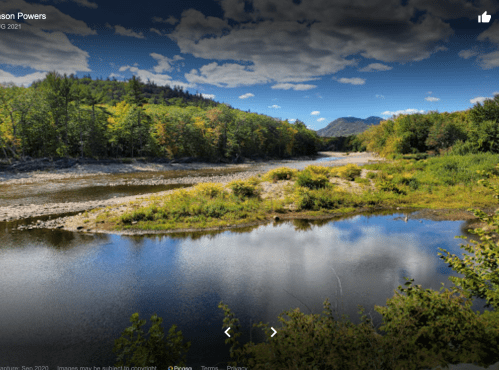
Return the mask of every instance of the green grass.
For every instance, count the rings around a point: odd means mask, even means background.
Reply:
[[[199,184],[192,190],[180,189],[166,196],[152,198],[152,204],[146,207],[140,207],[114,220],[117,229],[167,230],[189,228],[205,228],[252,223],[267,220],[275,213],[312,216],[316,216],[356,212],[360,209],[392,209],[397,207],[465,210],[471,207],[486,208],[495,202],[491,191],[477,184],[481,176],[477,171],[488,171],[498,175],[495,165],[499,162],[499,155],[481,154],[471,154],[464,156],[450,156],[421,159],[401,160],[367,165],[363,168],[369,169],[368,176],[374,183],[376,191],[366,186],[361,193],[353,193],[348,186],[344,189],[329,182],[328,175],[350,179],[362,185],[368,185],[370,180],[358,178],[361,168],[353,165],[330,169],[318,166],[312,166],[300,171],[284,168],[271,171],[260,178],[231,182],[226,188],[221,184]],[[290,181],[294,180],[294,187],[284,199],[261,199],[259,183],[263,179],[270,181],[285,180]],[[99,216],[101,220],[112,220],[112,216],[109,213]]]

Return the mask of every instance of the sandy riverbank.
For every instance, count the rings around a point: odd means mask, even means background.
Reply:
[[[172,164],[141,163],[100,165],[92,164],[74,166],[66,169],[20,173],[0,173],[0,190],[15,187],[19,185],[27,186],[27,192],[34,188],[49,187],[56,181],[76,179],[99,176],[103,178],[107,175],[114,174],[155,173],[173,171],[188,171],[211,170],[213,174],[209,175],[169,178],[143,178],[134,182],[135,185],[167,184],[193,184],[205,182],[227,183],[231,181],[245,179],[260,173],[264,173],[273,168],[284,166],[295,168],[303,168],[311,163],[326,166],[339,166],[351,163],[361,165],[371,162],[384,160],[370,153],[353,153],[349,154],[337,152],[322,152],[322,158],[335,157],[341,159],[317,163],[315,160],[306,159],[298,160],[287,160],[264,162],[255,162],[240,164],[215,164],[206,163]],[[19,205],[0,206],[0,221],[11,221],[28,218],[76,212],[81,212],[101,207],[116,206],[136,200],[149,197],[151,193],[131,196],[121,197],[103,200],[76,202],[36,204],[24,204],[21,200]],[[120,183],[120,177],[113,176],[112,180],[103,183],[110,186]],[[169,190],[153,194],[162,196],[174,190]],[[8,193],[4,190],[3,197],[8,197]]]

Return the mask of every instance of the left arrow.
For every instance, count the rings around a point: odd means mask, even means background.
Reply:
[[[230,330],[230,326],[229,329],[228,327],[224,333],[229,337],[230,337],[230,334],[227,332]]]

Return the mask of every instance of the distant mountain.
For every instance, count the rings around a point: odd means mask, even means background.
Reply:
[[[368,129],[372,125],[376,125],[380,123],[383,119],[375,116],[371,116],[365,119],[362,119],[354,117],[342,117],[335,120],[331,122],[325,127],[316,131],[318,135],[324,137],[330,137],[347,136],[360,133]]]

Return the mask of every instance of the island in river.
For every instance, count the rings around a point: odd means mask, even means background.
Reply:
[[[199,163],[177,164],[138,163],[98,165],[81,165],[54,171],[0,174],[0,187],[3,191],[3,201],[7,200],[14,190],[28,192],[53,187],[57,184],[63,188],[74,182],[98,177],[104,186],[131,185],[143,186],[154,185],[190,186],[202,183],[219,184],[227,191],[226,197],[232,196],[231,184],[252,181],[258,188],[258,199],[231,199],[242,207],[235,210],[216,211],[205,217],[199,205],[189,205],[197,210],[185,212],[179,217],[177,213],[167,214],[164,201],[174,199],[181,193],[195,199],[199,186],[189,190],[174,189],[146,194],[116,197],[97,200],[53,202],[24,204],[24,197],[0,208],[0,221],[11,221],[28,218],[54,217],[48,220],[37,219],[34,223],[20,228],[56,228],[93,233],[98,232],[128,234],[159,233],[199,230],[217,230],[251,225],[277,219],[298,218],[327,218],[347,213],[357,213],[378,209],[419,209],[426,217],[450,219],[472,219],[472,213],[465,210],[471,206],[485,206],[487,199],[475,196],[475,202],[468,202],[469,196],[465,198],[454,191],[454,197],[441,193],[432,202],[432,196],[422,197],[420,192],[436,194],[435,189],[425,192],[422,185],[415,189],[415,171],[408,167],[405,173],[406,179],[396,185],[390,182],[394,177],[383,169],[372,167],[374,163],[385,162],[385,166],[391,165],[382,158],[370,153],[342,153],[324,152],[321,158],[253,163],[216,165]],[[319,165],[326,171],[312,176],[327,176],[327,189],[303,183],[303,170],[321,172]],[[283,166],[295,172],[294,176],[283,179],[271,179],[266,174]],[[337,173],[346,166],[364,166],[353,176]],[[207,204],[211,199],[199,199],[198,203]],[[228,205],[230,198],[224,198]]]

